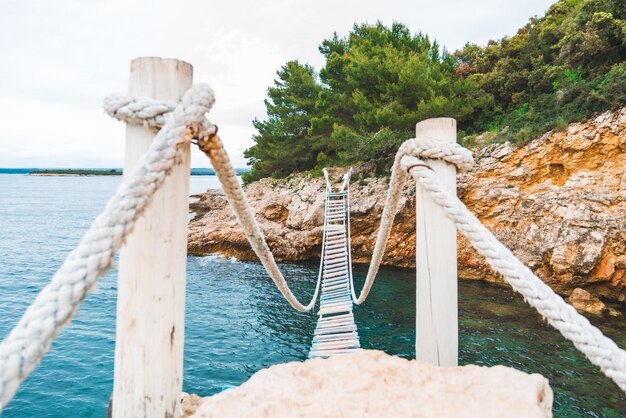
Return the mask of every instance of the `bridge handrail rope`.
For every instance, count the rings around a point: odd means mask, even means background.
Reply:
[[[217,134],[217,129],[213,128],[208,135],[197,135],[192,139],[198,146],[200,150],[208,156],[219,180],[223,187],[224,193],[240,224],[253,250],[281,293],[294,309],[303,312],[308,312],[313,308],[318,297],[321,280],[321,268],[317,281],[314,293],[309,303],[305,305],[296,298],[289,287],[276,262],[250,206],[221,140]],[[129,123],[140,123],[155,128],[159,128],[161,123],[167,118],[167,111],[174,106],[165,102],[147,98],[134,98],[122,96],[114,96],[105,100],[105,111],[113,117]]]
[[[115,96],[105,99],[104,110],[114,117],[130,123],[140,123],[159,131],[137,169],[119,186],[114,195],[46,287],[42,290],[14,328],[0,344],[0,412],[16,392],[20,384],[33,370],[50,347],[53,340],[77,311],[87,292],[94,288],[98,277],[104,275],[112,265],[114,256],[174,166],[180,162],[180,145],[188,141],[195,142],[210,159],[230,204],[252,247],[281,293],[295,309],[305,312],[313,308],[320,290],[321,268],[312,300],[304,306],[292,293],[277,265],[251,209],[215,127],[204,117],[214,103],[213,90],[203,83],[192,87],[176,105],[150,99]],[[399,149],[394,161],[391,178],[375,246],[365,283],[358,299],[352,290],[353,303],[361,304],[370,292],[381,262],[408,173],[427,191],[477,250],[488,262],[532,306],[622,389],[626,393],[626,353],[568,304],[516,258],[514,254],[498,241],[463,204],[458,198],[447,193],[424,160],[439,159],[454,164],[461,170],[469,169],[473,162],[470,152],[457,144],[422,137],[406,141]],[[350,171],[345,174],[341,192],[349,187]],[[327,186],[331,183],[325,170]]]
[[[333,191],[333,189],[329,178],[329,174],[326,168],[325,167],[322,171],[324,176],[326,187],[328,193],[332,193]]]
[[[347,226],[348,260],[349,276],[350,286],[350,290],[353,303],[357,300],[354,283],[353,271],[352,267],[351,242],[351,220],[350,209],[347,212]],[[349,170],[344,176],[345,188],[347,192],[347,207],[351,209],[350,202],[350,177],[352,173],[352,166]]]
[[[172,169],[181,159],[179,144],[198,136],[209,136],[215,132],[215,127],[207,121],[205,115],[214,104],[214,93],[208,85],[200,84],[190,88],[178,105],[165,108],[162,103],[144,102],[142,108],[144,113],[132,111],[139,101],[127,100],[126,106],[120,106],[120,114],[127,112],[155,127],[163,126],[152,142],[148,151],[132,174],[119,186],[101,214],[96,218],[77,246],[68,256],[49,284],[42,289],[35,300],[27,309],[17,324],[0,344],[0,413],[13,396],[20,384],[34,369],[42,357],[50,348],[52,342],[61,330],[76,313],[87,293],[95,287],[97,279],[105,274],[113,264],[115,253],[122,245],[126,237],[131,233],[136,222],[151,203],[152,198]],[[117,97],[105,102],[105,108],[112,103],[123,105],[124,100]]]
[[[307,305],[302,304],[294,295],[288,285],[277,264],[251,208],[241,185],[231,164],[228,156],[218,135],[214,135],[209,138],[196,141],[199,147],[210,159],[213,167],[223,187],[224,193],[240,224],[253,250],[278,288],[281,293],[293,308],[301,312],[308,312],[314,307],[319,293],[321,278],[321,269],[318,277],[314,293],[310,301]]]
[[[348,171],[343,175],[343,180],[342,184],[340,188],[340,192],[341,192],[345,191],[348,186],[352,172],[352,167],[350,167]]]

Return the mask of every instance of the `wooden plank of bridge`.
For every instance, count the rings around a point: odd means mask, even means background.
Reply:
[[[112,413],[113,418],[132,417],[177,417],[181,414],[179,402],[182,390],[187,237],[187,225],[190,165],[189,149],[186,145],[182,163],[175,168],[161,190],[155,195],[151,206],[139,221],[120,253],[119,269],[114,382]],[[130,96],[147,97],[175,102],[179,101],[192,84],[192,65],[178,60],[151,57],[135,59],[131,62],[129,92]],[[124,176],[128,175],[149,147],[155,135],[150,129],[129,124],[126,128],[126,149]]]
[[[458,366],[458,312],[457,281],[457,251],[456,230],[452,222],[448,220],[440,207],[432,201],[430,195],[417,183],[416,194],[416,297],[417,301],[416,324],[416,359],[429,362],[440,366]],[[423,121],[416,125],[416,137],[428,137],[447,142],[456,142],[456,120],[451,118],[436,118]],[[456,194],[456,166],[437,160],[425,160],[451,194]]]

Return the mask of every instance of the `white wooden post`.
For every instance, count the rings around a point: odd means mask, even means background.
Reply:
[[[180,396],[182,391],[187,235],[187,224],[190,164],[189,150],[187,146],[183,163],[175,168],[160,191],[154,197],[151,206],[137,223],[133,232],[120,252],[118,289],[114,383],[112,413],[113,418],[144,417],[177,417],[181,415]],[[192,84],[192,65],[178,60],[149,57],[134,59],[130,64],[129,95],[178,102]],[[155,135],[153,131],[142,126],[128,125],[126,129],[126,149],[124,176],[128,175],[149,146]]]
[[[416,188],[416,323],[416,359],[429,362],[440,366],[458,366],[458,317],[457,276],[457,251],[456,230],[452,222],[447,219],[440,207],[433,202],[429,194],[417,183]],[[422,121],[416,125],[416,138],[423,136],[437,139],[448,142],[456,142],[456,120],[451,118],[436,118]],[[437,160],[427,160],[426,163],[432,168],[446,188],[452,193],[456,194],[456,166]]]

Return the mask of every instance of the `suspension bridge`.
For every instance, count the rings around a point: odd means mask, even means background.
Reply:
[[[309,358],[326,357],[333,355],[347,353],[360,348],[360,343],[352,309],[353,305],[352,291],[353,287],[350,246],[349,199],[349,187],[350,171],[346,172],[341,188],[335,192],[329,180],[328,172],[324,170],[326,185],[325,217],[320,272],[322,279],[322,288],[318,313],[319,317],[315,331]]]
[[[308,357],[330,357],[361,349],[352,305],[364,303],[376,278],[404,186],[410,178],[417,182],[416,233],[418,299],[416,357],[443,366],[457,365],[458,337],[456,313],[456,230],[460,231],[488,262],[537,311],[626,393],[626,353],[553,291],[493,236],[454,194],[455,171],[469,169],[473,162],[471,153],[457,144],[454,120],[446,118],[418,123],[415,136],[402,144],[396,155],[377,238],[363,289],[357,297],[353,284],[351,267],[349,191],[350,171],[345,174],[340,188],[334,189],[327,174],[324,232],[320,270],[312,299],[305,305],[294,296],[273,257],[217,133],[217,128],[206,117],[214,102],[213,90],[205,84],[192,84],[192,66],[181,61],[156,58],[140,58],[132,61],[128,96],[111,96],[103,102],[107,114],[127,123],[127,141],[123,183],[48,284],[27,309],[18,323],[0,344],[0,413],[49,349],[53,340],[76,314],[86,295],[113,264],[115,254],[120,250],[113,402],[112,417],[179,417],[182,380],[186,243],[186,225],[190,145],[194,144],[209,157],[230,204],[252,248],[285,299],[296,311],[310,312],[320,297],[317,325]]]

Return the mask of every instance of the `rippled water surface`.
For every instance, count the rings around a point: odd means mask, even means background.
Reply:
[[[215,257],[190,257],[188,261],[188,271],[184,391],[207,395],[220,391],[224,384],[239,384],[261,368],[281,362],[305,359],[315,323],[315,315],[295,312],[284,302],[258,263],[242,262]],[[612,382],[606,378],[555,331],[541,321],[538,315],[506,287],[463,281],[460,285],[460,360],[462,364],[506,365],[548,376],[555,394],[555,417],[620,417],[626,410],[626,398]],[[63,260],[104,205],[119,181],[120,177],[30,177],[18,175],[0,175],[0,339],[5,336]],[[24,383],[2,417],[103,417],[112,387],[116,285],[114,271],[100,282],[99,291],[88,296],[78,316],[61,334],[38,368]],[[382,271],[366,304],[355,310],[363,346],[410,358],[414,356],[415,327],[414,276],[411,270],[386,268]],[[316,274],[317,263],[283,264],[284,270],[296,293],[303,298],[310,294]],[[591,319],[622,347],[626,347],[626,325],[623,317]],[[192,177],[192,193],[216,186],[215,178]],[[365,267],[357,267],[355,273],[359,286],[365,274]]]

